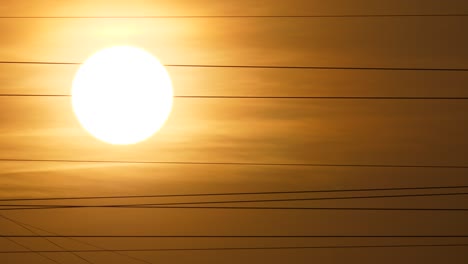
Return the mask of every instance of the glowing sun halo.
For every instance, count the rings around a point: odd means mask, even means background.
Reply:
[[[75,76],[72,89],[72,103],[73,109],[81,125],[96,138],[105,142],[113,144],[133,144],[144,140],[150,137],[161,128],[171,112],[173,96],[172,84],[169,75],[161,63],[149,53],[139,48],[123,46],[109,48],[99,51],[86,60],[81,66]]]

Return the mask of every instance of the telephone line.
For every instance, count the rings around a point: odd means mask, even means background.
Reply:
[[[292,66],[284,65],[286,66],[274,65],[226,65],[204,64],[167,64],[163,66],[170,67],[195,68],[233,68],[256,69],[280,69],[303,70],[347,70],[370,71],[439,71],[462,72],[467,72],[468,68],[432,68],[410,67],[359,67],[337,66]],[[0,61],[0,64],[25,64],[48,65],[80,65],[83,63],[77,62],[64,62],[42,61]]]
[[[0,237],[7,238],[254,238],[252,239],[261,238],[277,238],[281,239],[286,238],[468,238],[468,235],[0,235]]]
[[[115,160],[83,160],[61,159],[28,159],[6,158],[0,158],[0,162],[42,162],[65,163],[97,163],[120,164],[150,164],[173,165],[203,165],[236,166],[280,166],[303,167],[353,167],[376,168],[406,168],[449,169],[468,169],[468,165],[428,165],[394,164],[341,164],[319,163],[273,163],[251,162],[218,162],[174,161],[145,161]]]
[[[62,206],[54,206],[32,207],[2,208],[0,208],[0,211],[38,210],[65,209],[103,208],[116,209],[188,209],[229,210],[257,210],[284,211],[288,210],[307,211],[404,211],[449,212],[468,212],[468,208],[439,208],[403,207],[277,207],[255,206],[245,207],[247,206],[144,206],[122,205],[114,206],[116,205],[66,205]]]
[[[22,222],[18,220],[14,220],[17,222],[43,232],[45,232],[52,235],[48,236],[48,238],[57,237],[61,237],[66,238],[72,241],[74,241],[102,250],[108,250],[108,252],[113,253],[117,255],[122,256],[126,258],[132,259],[136,261],[148,264],[153,264],[153,263],[140,258],[138,258],[122,252],[115,252],[106,248],[99,246],[93,244],[85,241],[80,240],[75,237],[72,237],[62,236],[57,233],[51,232],[33,225]],[[8,236],[4,236],[0,235],[0,237],[8,238]],[[29,237],[33,237],[35,236],[31,236]],[[42,236],[40,237],[44,237],[46,236]]]
[[[457,189],[468,188],[468,185],[454,185],[450,186],[429,186],[407,187],[398,187],[376,188],[366,188],[344,189],[328,189],[306,190],[275,191],[253,192],[233,192],[211,193],[171,194],[161,194],[139,195],[101,196],[87,196],[65,197],[54,197],[32,198],[12,198],[0,199],[0,202],[25,201],[38,201],[61,200],[83,200],[106,199],[125,199],[148,198],[182,197],[216,196],[231,196],[254,195],[269,195],[292,194],[326,193],[345,192],[361,192],[384,191],[393,191],[416,190],[426,190],[449,189]]]
[[[112,249],[112,251],[119,252],[146,252],[169,251],[216,251],[239,250],[286,250],[309,249],[341,249],[364,248],[402,248],[425,247],[467,247],[468,245],[467,243],[458,243],[456,244],[405,244],[383,245],[358,245],[336,246],[289,246],[267,247],[223,247],[201,248],[163,248],[141,249]],[[76,252],[82,253],[89,252],[109,252],[106,250],[70,250],[66,251],[54,250],[42,250],[38,251],[0,251],[0,254],[20,254],[43,253],[53,253]]]
[[[49,239],[50,238],[43,237],[42,239],[59,248],[64,252],[69,253],[79,259],[89,264],[94,264],[94,263],[78,254],[78,253],[70,251],[64,247],[57,243]],[[3,215],[0,215],[0,217],[1,217],[17,225],[33,234],[38,236],[39,234],[35,231],[28,227],[22,223],[11,218],[7,217]]]
[[[364,96],[254,96],[232,95],[225,96],[217,95],[177,95],[173,98],[190,99],[276,99],[299,100],[468,100],[468,97],[450,97],[438,96],[440,97],[432,96]],[[28,94],[6,93],[1,93],[0,97],[71,97],[71,94]]]
[[[425,14],[409,13],[407,14],[339,14],[317,15],[165,15],[129,16],[120,15],[114,16],[40,16],[1,16],[0,19],[250,19],[248,18],[259,19],[298,18],[372,18],[394,18],[417,17],[467,17],[468,14],[462,13],[433,13]]]
[[[333,197],[325,197],[303,198],[295,198],[273,199],[238,200],[205,201],[189,202],[178,202],[156,203],[128,204],[95,205],[93,206],[120,207],[127,207],[150,206],[161,206],[184,205],[194,205],[217,204],[225,204],[248,203],[261,203],[284,202],[309,201],[343,200],[366,199],[396,198],[419,197],[453,196],[468,195],[468,192],[461,192],[457,193],[442,193],[420,194],[407,194],[385,195],[359,196]],[[88,205],[67,205],[45,204],[0,204],[0,209],[3,207],[31,207],[46,208],[50,207],[73,206],[80,206],[85,207]]]

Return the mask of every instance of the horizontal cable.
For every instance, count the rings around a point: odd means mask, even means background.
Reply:
[[[363,67],[319,66],[285,66],[263,65],[218,65],[196,64],[167,64],[163,66],[170,67],[199,68],[234,68],[257,69],[282,69],[305,70],[360,70],[391,71],[447,71],[464,72],[468,71],[468,68],[430,68],[408,67]],[[35,61],[0,61],[0,64],[25,64],[48,65],[78,65],[83,64],[78,62],[57,62]]]
[[[130,255],[122,252],[116,252],[110,251],[108,252],[113,253],[119,256],[121,256],[143,263],[150,264],[154,264],[150,262]],[[27,227],[35,229],[33,230],[38,230],[53,235],[60,235],[57,233],[51,232],[36,226],[35,226],[16,220],[9,218],[19,224],[24,226]],[[108,250],[107,248],[95,245],[89,242],[81,240],[77,238],[73,238],[69,237],[68,239],[75,242],[89,246],[90,246],[97,249],[104,250]]]
[[[294,198],[272,199],[237,200],[206,201],[188,202],[179,202],[157,203],[129,204],[123,204],[101,205],[98,206],[113,206],[117,207],[122,206],[155,206],[178,205],[193,205],[216,204],[225,204],[248,203],[260,203],[283,202],[306,201],[314,201],[337,200],[371,199],[392,198],[424,197],[447,196],[453,196],[468,195],[468,192],[461,192],[457,193],[442,193],[420,194],[407,194],[385,195],[359,196],[333,197],[325,197],[303,198]],[[67,206],[69,205],[42,204],[0,204],[0,208],[3,207],[54,207]],[[70,205],[73,206],[87,206],[85,205]]]
[[[0,158],[0,162],[43,162],[66,163],[97,163],[120,164],[149,164],[172,165],[203,165],[236,166],[280,166],[303,167],[352,167],[375,168],[416,168],[439,169],[468,169],[468,165],[421,165],[399,164],[337,164],[315,163],[277,163],[243,162],[202,162],[180,161],[140,161],[118,160],[82,160],[60,159],[27,159],[5,158]]]
[[[386,207],[277,207],[255,206],[246,207],[244,206],[153,206],[123,205],[65,205],[61,206],[53,206],[31,207],[5,208],[0,208],[0,211],[36,210],[65,209],[101,208],[111,208],[143,209],[200,209],[223,210],[284,210],[294,210],[317,211],[423,211],[434,212],[438,211],[453,212],[468,212],[468,208],[423,208],[399,207],[395,208],[390,207],[384,208]]]
[[[54,62],[36,61],[0,61],[0,64],[33,64],[44,65],[80,65],[83,63],[73,62]]]
[[[54,197],[32,198],[8,198],[0,199],[0,202],[23,201],[38,201],[61,200],[78,200],[111,199],[147,198],[177,197],[188,197],[211,196],[226,196],[259,195],[297,194],[320,193],[352,192],[360,192],[383,191],[421,190],[453,189],[468,188],[468,185],[455,185],[451,186],[431,186],[409,187],[400,187],[378,188],[366,188],[344,189],[301,190],[287,191],[277,191],[255,192],[234,192],[212,193],[203,193],[181,194],[161,194],[139,195],[130,195],[108,196],[90,196],[68,197]]]
[[[159,15],[137,16],[64,16],[1,16],[0,19],[214,19],[257,18],[387,18],[410,17],[467,17],[468,14],[462,13],[442,13],[420,14],[415,13],[411,14],[344,14],[314,15]]]
[[[468,238],[468,235],[0,235],[0,237],[5,238],[280,238],[278,239],[285,238]]]
[[[40,234],[29,227],[15,220],[10,218],[3,215],[0,215],[0,217],[18,226],[27,231],[36,235],[38,235]],[[46,238],[42,238],[50,244],[61,249],[62,250],[67,251],[67,249],[59,244],[50,239]],[[71,254],[72,255],[81,260],[89,264],[93,264],[95,263],[85,258],[74,252],[70,252]],[[30,248],[29,251],[31,251]]]
[[[15,244],[29,251],[34,251],[31,248],[10,238],[4,238],[7,240],[14,244]],[[33,254],[36,254],[41,257],[48,260],[49,261],[59,264],[63,264],[54,259],[49,257],[50,256],[45,255],[41,253],[36,252]]]
[[[418,96],[254,96],[232,95],[225,96],[213,95],[177,95],[173,98],[201,99],[277,99],[300,100],[367,100],[468,100],[468,97],[458,97],[422,96],[424,97]],[[71,97],[71,94],[28,94],[6,93],[1,93],[0,97]]]
[[[462,243],[458,244],[413,244],[383,245],[358,245],[336,246],[289,246],[267,247],[222,247],[200,248],[162,248],[140,249],[110,249],[114,252],[146,252],[169,251],[215,251],[238,250],[289,250],[312,249],[341,249],[364,248],[402,248],[425,247],[464,247],[468,246],[468,243]],[[20,254],[43,253],[65,253],[74,252],[81,253],[104,252],[108,253],[108,250],[90,249],[92,250],[69,250],[65,251],[61,250],[45,250],[23,251],[18,250],[16,251],[0,251],[0,254]]]

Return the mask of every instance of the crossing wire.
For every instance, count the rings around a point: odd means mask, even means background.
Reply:
[[[433,212],[468,212],[468,208],[434,208],[426,207],[428,208],[420,207],[278,207],[256,206],[178,206],[145,206],[133,205],[74,205],[54,206],[32,207],[1,208],[0,211],[41,210],[64,209],[84,209],[97,208],[104,209],[102,208],[117,209],[188,209],[227,210],[251,210],[274,211],[335,211],[396,211]]]
[[[2,237],[11,242],[31,252],[35,251],[34,250],[27,246],[23,244],[16,241],[9,237],[4,237],[0,235],[0,237]],[[47,260],[58,264],[63,264],[58,261],[52,258],[51,258],[43,253],[39,252],[35,252],[34,254],[36,254],[41,257],[47,259]],[[1,214],[0,213],[0,217],[7,221],[12,222],[10,219]],[[13,223],[17,224],[14,222],[13,222]]]
[[[33,252],[33,251],[34,250],[30,248],[8,237],[4,237],[0,235],[0,237],[2,237],[11,242],[29,251]],[[34,252],[34,253],[41,257],[58,264],[62,264],[61,263],[49,257],[43,253],[38,252]]]
[[[163,66],[169,67],[190,68],[229,68],[252,69],[276,69],[303,70],[345,70],[368,71],[431,71],[466,72],[468,71],[468,68],[434,68],[412,67],[363,67],[355,66],[357,67],[345,66],[315,66],[275,65],[227,65],[205,64],[167,64]],[[0,64],[21,64],[44,65],[80,65],[83,63],[77,62],[64,62],[42,61],[0,61]]]
[[[89,264],[94,264],[94,263],[78,254],[79,253],[75,252],[69,250],[57,243],[49,239],[44,237],[43,239],[47,241],[51,244],[61,249],[63,253],[64,252],[69,253],[80,259]],[[3,215],[0,215],[0,217],[1,217],[25,229],[31,233],[32,233],[35,235],[39,235],[38,233],[25,225],[13,219]]]
[[[66,236],[60,235],[57,233],[51,232],[49,231],[30,224],[25,223],[18,220],[14,220],[17,221],[17,222],[35,229],[53,235],[38,235],[36,236],[30,235],[26,237],[32,238],[36,237],[49,238],[67,238],[73,241],[74,241],[102,250],[108,250],[108,252],[110,252],[126,258],[132,259],[136,261],[148,264],[153,264],[153,263],[130,255],[123,252],[116,252],[100,246],[97,246],[91,243],[77,239],[79,237]],[[10,237],[8,236],[3,236],[3,237],[8,238]],[[3,235],[0,235],[1,238],[2,236]]]
[[[270,199],[239,200],[231,200],[209,201],[181,202],[150,203],[130,204],[125,204],[97,205],[100,206],[116,207],[145,206],[161,206],[184,205],[194,205],[217,204],[226,204],[249,203],[261,203],[284,202],[309,201],[345,200],[366,199],[398,198],[419,197],[430,197],[451,196],[455,196],[468,195],[468,192],[458,192],[456,193],[443,193],[407,194],[385,195],[359,196],[331,197],[296,198]],[[32,207],[45,208],[54,207],[69,206],[68,205],[48,204],[0,204],[0,208],[5,207]],[[86,207],[86,205],[70,205],[71,206],[79,206]]]
[[[39,162],[62,163],[96,163],[119,164],[149,164],[172,165],[208,165],[231,166],[253,166],[298,167],[338,167],[361,168],[408,168],[431,169],[468,169],[468,165],[433,165],[425,164],[427,165],[407,164],[342,164],[320,163],[286,163],[240,162],[219,162],[175,161],[163,161],[121,160],[86,160],[64,159],[34,159],[12,158],[0,158],[0,162]]]
[[[112,249],[113,251],[120,252],[148,252],[171,251],[221,251],[236,250],[234,251],[243,250],[291,250],[314,249],[348,249],[371,248],[405,248],[428,247],[467,247],[468,243],[455,243],[451,244],[404,244],[382,245],[356,245],[334,246],[288,246],[266,247],[221,247],[199,248],[162,248],[140,249]],[[72,250],[68,251],[52,250],[42,250],[38,251],[0,251],[0,254],[29,254],[38,252],[39,253],[54,253],[73,252],[86,253],[109,252],[106,250]]]
[[[61,15],[47,16],[1,16],[0,19],[250,19],[248,18],[257,19],[264,19],[293,18],[291,19],[298,18],[402,18],[421,17],[419,18],[432,17],[436,18],[439,17],[443,18],[446,17],[467,17],[468,14],[462,13],[429,13],[425,14],[411,13],[405,14],[342,14],[310,15],[232,15],[157,15],[135,16],[124,16],[120,15],[112,16],[65,16]]]
[[[334,189],[299,190],[272,191],[254,192],[233,192],[211,193],[165,194],[135,195],[104,196],[86,196],[64,197],[20,198],[8,198],[0,199],[0,202],[25,201],[38,201],[61,200],[83,200],[106,199],[125,199],[148,198],[182,197],[218,196],[232,196],[255,195],[271,195],[294,194],[326,193],[353,192],[362,192],[385,191],[396,191],[419,190],[431,190],[444,189],[442,190],[461,189],[468,188],[468,185],[453,185],[449,186],[445,185],[446,186],[426,186],[404,187],[367,188]]]
[[[266,238],[270,239],[299,238],[468,238],[468,235],[57,235],[11,235],[5,234],[0,236],[6,238],[180,238],[184,239],[189,238],[236,238],[251,239]]]
[[[261,96],[239,95],[175,95],[174,98],[185,99],[274,99],[297,100],[468,100],[468,97],[460,97],[428,96]],[[1,93],[0,97],[68,97],[72,96],[69,94],[29,94],[7,93]]]

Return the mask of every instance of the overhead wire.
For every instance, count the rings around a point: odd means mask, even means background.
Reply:
[[[45,260],[51,261],[58,264],[62,264],[56,260],[52,258],[51,258],[43,253],[39,252],[36,252],[32,249],[27,246],[12,239],[7,237],[4,238],[11,242],[27,250],[27,251],[34,252],[32,253],[36,254],[41,257],[47,259]]]
[[[415,13],[401,14],[331,14],[321,15],[317,14],[313,15],[283,15],[279,14],[275,15],[154,15],[124,16],[120,15],[106,16],[72,16],[68,15],[34,16],[1,16],[0,19],[238,19],[257,18],[261,19],[263,18],[267,19],[272,18],[274,19],[279,18],[393,18],[416,17],[467,17],[468,14],[462,13],[427,13],[425,14]]]
[[[53,245],[61,249],[63,253],[64,252],[69,253],[79,259],[89,264],[94,264],[94,263],[87,259],[83,257],[76,252],[71,251],[57,243],[48,238],[44,237],[43,239]],[[26,230],[35,235],[41,235],[35,231],[27,226],[18,221],[15,220],[4,215],[0,215],[0,217],[1,217],[21,227]]]
[[[77,238],[79,237],[68,236],[64,236],[57,233],[52,232],[39,227],[16,220],[17,222],[35,229],[53,235],[40,235],[36,236],[30,235],[26,237],[32,238],[36,237],[49,238],[66,238],[95,248],[101,250],[108,250],[108,252],[134,260],[140,262],[148,264],[153,264],[153,263],[143,259],[132,256],[123,252],[116,252],[100,246],[78,239]],[[9,236],[4,236],[5,238],[9,238]]]
[[[261,69],[279,69],[302,70],[345,70],[368,71],[438,71],[461,72],[467,72],[468,68],[434,68],[412,67],[363,67],[355,66],[357,67],[345,66],[311,66],[277,65],[232,65],[210,64],[166,64],[165,67],[194,68],[226,68]],[[7,61],[3,60],[5,61],[0,61],[0,64],[21,64],[44,65],[81,65],[81,62],[65,62],[43,61]]]
[[[249,203],[262,203],[285,202],[310,201],[344,200],[367,199],[396,198],[421,197],[459,196],[464,195],[468,195],[468,192],[460,192],[456,193],[447,193],[413,194],[406,194],[384,195],[360,196],[330,197],[297,198],[268,199],[239,200],[231,200],[209,201],[181,202],[150,203],[128,204],[116,204],[98,205],[101,206],[113,206],[117,207],[122,206],[122,207],[133,206],[161,206],[184,205],[194,205],[217,204],[226,204]],[[69,205],[49,204],[4,204],[0,203],[0,208],[5,207],[44,207],[42,208],[51,207],[56,207],[67,206]],[[87,206],[85,205],[70,205],[73,206]]]
[[[222,210],[249,210],[284,211],[288,210],[291,211],[295,210],[300,211],[406,211],[439,212],[468,212],[468,208],[434,208],[426,207],[428,208],[420,207],[279,207],[257,206],[248,206],[250,207],[242,206],[147,206],[125,205],[65,205],[63,206],[52,206],[28,207],[0,208],[0,211],[41,210],[64,209],[82,209],[99,208],[101,209],[105,208],[114,209],[193,209]]]
[[[347,167],[354,168],[352,167],[361,168],[399,168],[442,169],[468,169],[468,165],[421,165],[413,164],[415,165],[407,164],[341,164],[319,163],[278,163],[256,162],[208,162],[186,161],[146,161],[138,160],[140,161],[124,160],[89,160],[67,159],[34,159],[12,158],[0,158],[0,162],[41,162],[64,163],[97,163],[120,164],[149,164],[172,165],[208,165],[231,166],[261,166],[290,167]]]
[[[56,260],[52,258],[51,258],[43,253],[39,252],[34,252],[35,251],[34,250],[27,246],[21,243],[16,241],[13,239],[9,237],[4,237],[0,235],[0,237],[2,237],[11,242],[21,247],[22,248],[26,249],[28,251],[33,252],[37,255],[41,257],[46,259],[46,260],[59,264],[63,264]],[[1,218],[3,216],[1,215],[0,215]]]
[[[182,239],[191,238],[241,238],[246,239],[271,238],[275,239],[294,238],[468,238],[468,235],[12,235],[4,234],[0,237],[11,238],[184,238]]]
[[[239,95],[175,95],[174,98],[185,99],[274,99],[297,100],[468,100],[468,97],[455,97],[433,96],[261,96]],[[72,96],[69,94],[30,94],[8,93],[0,93],[0,97],[68,97]]]
[[[300,16],[278,15],[271,15],[257,16],[253,15],[237,16],[106,16],[44,16],[0,17],[0,19],[66,19],[121,18],[125,19],[130,18],[142,19],[155,18],[364,18],[387,17],[466,17],[468,14],[379,14],[375,15],[308,15]],[[183,251],[242,250],[318,249],[363,248],[428,247],[466,247],[468,244],[423,244],[403,245],[362,245],[340,246],[321,246],[287,247],[216,248],[186,248],[130,249],[120,249],[112,250],[112,252],[132,252],[155,251]],[[391,68],[373,67],[331,67],[287,66],[266,66],[244,65],[165,65],[169,67],[237,68],[264,69],[293,69],[316,70],[374,70],[397,71],[468,71],[468,69],[458,68],[407,68],[395,67]],[[466,100],[468,97],[312,97],[308,96],[304,97],[274,96],[177,96],[178,98],[233,99],[320,99],[389,100]],[[73,253],[86,252],[109,252],[109,249],[85,250],[68,250],[58,245],[63,250],[35,251],[23,246],[27,251],[0,251],[0,253],[36,253],[34,254],[72,252]],[[466,169],[468,166],[434,166],[390,165],[390,167],[431,168],[439,168]],[[457,195],[463,195],[467,193],[449,194],[417,194],[402,196],[375,196],[370,198],[379,198],[422,196]],[[80,63],[19,62],[0,62],[1,63],[56,64],[66,64],[76,65]],[[0,96],[54,96],[61,97],[70,95],[32,95],[10,94],[0,94]],[[270,166],[274,165],[287,166],[305,166],[298,164],[247,164],[258,166]],[[307,198],[312,200],[333,199],[351,199],[352,197],[334,197],[330,198]],[[230,201],[204,202],[210,203],[253,202],[251,201]],[[388,165],[364,165],[361,167],[388,167]],[[50,236],[36,236],[41,238],[54,237],[65,237],[60,235]],[[235,164],[217,163],[205,165],[237,165]],[[362,165],[338,165],[338,166],[353,167]],[[442,209],[445,210],[468,210],[466,209],[456,208],[458,209]],[[246,207],[230,207],[230,209],[238,209]],[[311,165],[314,166],[335,166],[337,165]],[[353,199],[369,198],[370,197],[354,197]],[[261,202],[274,201],[281,201],[279,200],[264,200]],[[193,202],[187,204],[197,204],[202,202]],[[378,208],[378,210],[387,210],[388,208]],[[58,262],[47,257],[51,261]],[[64,199],[75,199],[73,198],[61,198]],[[269,209],[266,207],[258,207],[260,208]],[[290,209],[300,209],[298,208],[287,208]],[[427,209],[416,209],[419,210],[429,210]],[[87,198],[77,198],[80,199],[89,199]],[[307,208],[310,209],[319,209],[317,208]],[[440,210],[438,209],[428,209],[431,210]],[[393,208],[392,210],[401,210]],[[207,209],[210,207],[203,207]],[[7,238],[7,236],[0,236]]]
[[[73,17],[56,16],[42,17],[0,17],[1,18],[94,18],[315,18],[338,17],[344,18],[347,17],[363,17],[361,18],[371,17],[442,17],[468,16],[467,14],[413,14],[391,15],[320,15],[298,16],[229,16],[138,16],[89,17],[81,17],[77,16]],[[183,67],[236,68],[271,69],[289,69],[342,70],[375,70],[410,71],[468,71],[468,69],[456,68],[415,68],[393,67],[388,68],[378,67],[328,67],[306,66],[269,66],[247,65],[165,65],[169,67]],[[421,100],[421,99],[428,100],[438,99],[441,100],[464,100],[468,99],[463,97],[312,97],[308,96],[294,97],[268,96],[177,96],[180,98],[226,98],[249,99],[372,99],[374,100],[379,99],[392,100],[396,99]],[[80,63],[44,62],[12,62],[2,61],[0,63],[43,64],[58,64],[75,65]],[[258,202],[283,201],[288,201],[284,200],[230,201],[204,202],[205,203]],[[69,96],[67,95],[30,95],[8,94],[2,94],[1,96]],[[338,197],[333,198],[307,198],[316,200],[321,199],[350,199],[351,197]],[[375,196],[372,198],[389,198],[389,196]],[[430,194],[433,195],[458,195],[456,194]],[[188,204],[198,204],[203,202],[193,202]],[[370,197],[353,197],[357,199]],[[180,203],[166,203],[167,205]],[[400,196],[391,196],[393,197],[404,197]],[[424,195],[423,193],[416,196]],[[409,197],[407,194],[405,197]],[[460,166],[455,167],[460,168]]]
[[[266,247],[217,247],[195,248],[159,248],[137,249],[112,249],[113,251],[120,252],[147,252],[170,251],[212,251],[243,250],[291,250],[314,249],[348,249],[371,248],[404,248],[427,247],[467,247],[468,243],[454,243],[450,244],[404,244],[382,245],[357,245],[335,246],[288,246]],[[37,252],[44,253],[62,253],[65,251],[55,250],[41,250],[39,251],[0,251],[0,254],[29,254]],[[88,253],[109,252],[104,250],[70,250],[71,252]]]
[[[405,96],[249,96],[239,95],[229,96],[207,95],[182,95],[173,97],[177,98],[208,99],[278,99],[301,100],[321,99],[338,100],[467,100],[468,97],[427,97]],[[291,69],[314,70],[379,70],[402,71],[468,71],[468,68],[421,68],[399,67],[350,67],[328,66],[283,66],[261,65],[213,65],[191,64],[167,64],[166,67],[184,67],[207,68],[239,68],[262,69]],[[57,62],[35,61],[0,61],[0,64],[31,64],[54,65],[79,65],[82,63],[76,62]],[[58,97],[66,97],[71,96],[66,94],[29,94],[5,93],[0,95],[4,97]]]
[[[85,200],[108,199],[130,199],[149,198],[184,197],[216,196],[232,196],[255,195],[272,195],[295,194],[327,193],[352,192],[362,192],[385,191],[397,191],[420,190],[435,190],[439,189],[446,190],[468,188],[468,185],[445,185],[443,186],[420,186],[410,187],[406,186],[402,187],[361,188],[337,189],[327,189],[305,190],[295,190],[273,191],[242,192],[230,192],[208,193],[161,194],[135,195],[102,196],[85,196],[63,197],[44,197],[22,198],[0,198],[0,202],[25,201],[39,201],[62,200]]]

